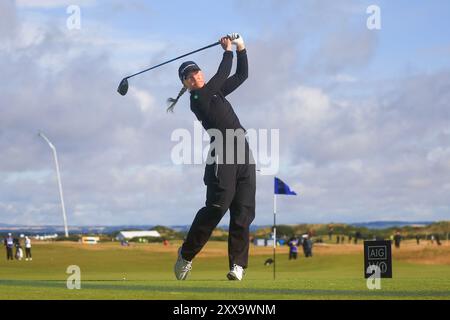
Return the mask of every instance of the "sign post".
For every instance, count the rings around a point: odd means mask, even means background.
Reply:
[[[366,279],[373,275],[370,271],[368,274],[368,270],[370,266],[375,266],[379,268],[381,278],[392,278],[392,263],[391,246],[392,244],[390,240],[386,241],[364,241],[364,275]]]

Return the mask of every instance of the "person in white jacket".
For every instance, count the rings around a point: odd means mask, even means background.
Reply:
[[[31,248],[31,239],[28,237],[26,237],[25,240],[25,245],[26,257],[26,261],[32,261]]]

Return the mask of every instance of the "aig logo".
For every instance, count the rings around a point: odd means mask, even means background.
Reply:
[[[369,260],[382,260],[386,259],[386,253],[387,249],[386,246],[369,246]]]

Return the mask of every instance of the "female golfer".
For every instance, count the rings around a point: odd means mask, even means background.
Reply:
[[[211,135],[211,145],[210,154],[212,161],[206,165],[203,181],[207,187],[206,202],[204,207],[198,211],[188,233],[187,238],[178,252],[178,258],[174,268],[177,280],[185,280],[192,268],[192,260],[199,253],[210,237],[212,232],[229,208],[230,214],[228,249],[230,271],[227,275],[229,280],[242,280],[244,271],[248,264],[249,236],[249,227],[255,216],[255,165],[245,135],[245,131],[226,97],[241,85],[248,78],[248,67],[246,50],[243,38],[236,34],[220,38],[221,46],[225,51],[217,73],[206,84],[203,73],[196,63],[189,61],[182,64],[179,69],[179,77],[184,86],[176,99],[169,99],[170,106],[168,110],[172,111],[179,98],[189,89],[190,95],[190,108],[205,129]],[[233,58],[232,45],[236,45],[237,57],[237,65],[236,74],[229,77],[231,71]],[[221,134],[221,139],[211,134],[211,130]]]

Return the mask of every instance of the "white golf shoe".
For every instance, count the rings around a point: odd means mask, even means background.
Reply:
[[[241,281],[243,278],[244,273],[244,269],[241,266],[234,264],[230,271],[227,275],[227,278],[230,280],[236,280]]]
[[[189,274],[192,269],[192,261],[188,261],[183,259],[181,255],[181,248],[179,248],[178,253],[178,257],[176,263],[174,267],[174,272],[177,279],[178,280],[185,280]]]

